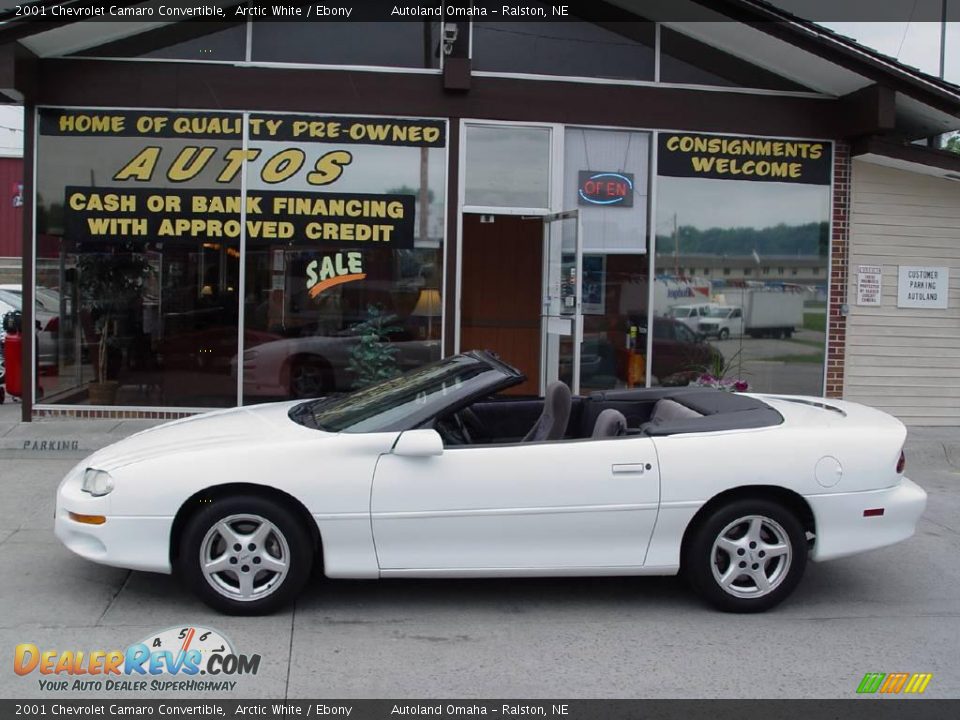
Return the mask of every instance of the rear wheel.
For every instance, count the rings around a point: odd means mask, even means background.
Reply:
[[[196,514],[187,524],[183,534],[176,568],[194,592],[208,605],[226,614],[253,615],[270,613],[290,602],[297,596],[310,575],[314,552],[310,533],[285,505],[254,494],[218,500]]]
[[[719,609],[729,612],[762,612],[775,606],[793,592],[803,574],[807,559],[806,533],[794,514],[778,503],[759,499],[734,501],[715,510],[695,528],[683,558],[683,571],[693,587],[702,597]]]

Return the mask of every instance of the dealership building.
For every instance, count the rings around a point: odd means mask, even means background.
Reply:
[[[24,344],[23,417],[175,417],[214,408],[342,392],[471,348],[492,349],[528,376],[516,392],[533,395],[558,378],[578,392],[694,382],[703,374],[747,380],[752,390],[840,397],[877,406],[912,424],[960,425],[960,156],[936,149],[932,138],[960,128],[960,88],[756,0],[704,0],[665,4],[624,0],[597,4],[597,17],[548,22],[447,18],[373,22],[287,22],[232,17],[232,3],[220,22],[57,18],[0,24],[0,98],[26,107],[22,294],[26,325],[39,328]]]

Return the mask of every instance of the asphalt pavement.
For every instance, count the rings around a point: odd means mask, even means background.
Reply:
[[[930,501],[916,537],[893,547],[823,564],[811,563],[797,592],[777,610],[757,616],[724,615],[702,605],[677,578],[335,581],[315,578],[295,607],[270,617],[237,619],[220,616],[193,599],[173,577],[101,567],[72,556],[52,535],[54,492],[61,477],[87,453],[153,422],[92,420],[18,423],[19,406],[0,405],[0,648],[6,659],[0,666],[0,698],[185,697],[181,692],[42,691],[36,674],[17,677],[10,662],[16,644],[32,642],[42,649],[119,650],[168,627],[214,628],[229,638],[238,652],[262,655],[258,674],[239,677],[233,690],[212,692],[206,697],[281,698],[319,697],[466,698],[499,697],[552,698],[795,697],[850,698],[866,672],[933,672],[925,697],[960,697],[957,642],[960,626],[960,430],[913,428],[909,439],[907,474],[929,491]]]

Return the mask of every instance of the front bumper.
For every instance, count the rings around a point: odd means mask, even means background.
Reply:
[[[141,516],[111,516],[111,495],[94,497],[80,490],[84,468],[82,464],[70,472],[60,486],[57,493],[54,532],[69,550],[88,560],[102,564],[129,569],[170,574],[172,570],[169,555],[170,539],[173,517]],[[73,520],[69,514],[104,516],[107,520],[98,526]]]
[[[849,493],[831,493],[805,496],[813,510],[816,526],[816,539],[811,558],[816,561],[829,560],[887,546],[909,538],[915,533],[917,524],[926,507],[927,495],[925,491],[907,478],[902,478],[898,484],[881,490]],[[863,510],[883,508],[883,516],[864,517]]]

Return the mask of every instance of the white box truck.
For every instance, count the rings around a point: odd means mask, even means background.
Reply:
[[[755,289],[750,289],[743,293],[744,333],[754,338],[764,337],[783,338],[790,338],[797,328],[803,326],[804,312],[804,293],[785,292]]]

